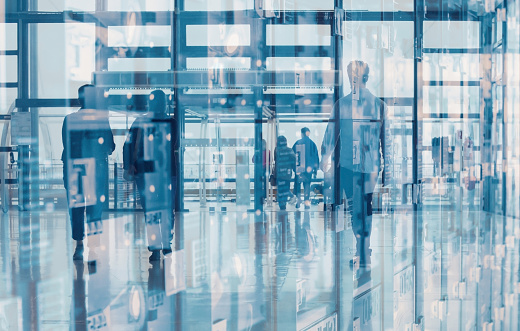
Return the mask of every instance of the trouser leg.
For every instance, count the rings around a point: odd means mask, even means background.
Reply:
[[[369,177],[365,178],[365,174],[353,172],[347,169],[341,168],[341,174],[343,187],[342,189],[345,193],[347,197],[347,202],[350,207],[350,211],[352,216],[352,226],[353,232],[356,238],[356,254],[360,259],[360,266],[365,266],[371,263],[370,239],[372,224],[372,192],[366,194]],[[373,191],[370,187],[368,190]]]
[[[310,178],[303,181],[304,195],[304,199],[305,201],[309,201],[310,199],[310,192],[311,180]]]
[[[373,194],[369,193],[364,195],[364,199],[363,200],[364,204],[363,209],[363,231],[361,247],[360,264],[362,266],[371,264],[371,256],[370,241],[372,225],[372,198]]]
[[[72,236],[73,240],[79,241],[84,239],[84,217],[85,207],[78,207],[74,208],[70,208],[70,218],[71,222]]]
[[[294,186],[294,194],[299,201],[300,198],[300,189],[301,183],[300,185],[299,175],[295,175]]]
[[[364,204],[362,199],[363,195],[362,189],[361,180],[360,176],[354,173],[352,173],[350,182],[352,186],[352,190],[350,190],[351,196],[347,195],[347,197],[351,206],[352,224],[353,232],[356,238],[356,254],[360,259],[360,265],[364,259],[363,254],[364,253],[365,237],[364,211],[363,210]]]
[[[277,184],[278,187],[277,198],[279,205],[280,209],[284,210],[286,207],[287,201],[290,195],[290,180],[279,180]]]
[[[84,239],[85,234],[84,225],[84,219],[85,207],[83,206],[81,207],[69,208],[69,213],[71,225],[72,239],[76,241],[80,241]],[[67,191],[67,202],[70,207],[70,195],[68,191],[69,190],[68,179],[68,169],[64,161],[63,176],[64,186]]]

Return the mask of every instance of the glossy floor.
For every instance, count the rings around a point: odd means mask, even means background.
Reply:
[[[197,212],[177,214],[172,252],[157,262],[149,262],[146,230],[142,213],[106,214],[102,224],[88,224],[84,261],[72,262],[74,245],[70,237],[70,226],[65,212],[39,213],[10,212],[1,218],[0,330],[329,330],[412,330],[417,322],[427,330],[474,330],[492,327],[496,330],[518,330],[519,257],[518,242],[520,234],[517,220],[476,212],[459,212],[440,209],[424,211],[414,215],[412,210],[405,209],[391,213],[374,215],[371,237],[372,260],[371,268],[358,268],[354,259],[355,241],[348,218],[345,214],[316,211],[267,212],[259,215],[246,212]]]

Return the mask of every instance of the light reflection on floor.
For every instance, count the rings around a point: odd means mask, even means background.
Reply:
[[[459,213],[437,210],[422,213],[422,242],[414,249],[413,213],[409,210],[397,211],[392,215],[374,215],[371,240],[372,262],[370,274],[351,267],[350,262],[354,255],[355,239],[344,215],[313,211],[267,212],[259,216],[243,212],[194,212],[177,215],[172,253],[160,261],[150,263],[143,214],[107,214],[101,228],[90,229],[83,261],[72,262],[73,245],[65,212],[41,213],[12,212],[2,217],[0,231],[0,330],[244,330],[386,330],[413,330],[414,324],[421,321],[425,330],[470,330],[494,325],[495,329],[514,330],[518,324],[519,261],[518,242],[520,235],[517,221],[479,213]],[[416,318],[415,309],[424,311],[423,318]]]

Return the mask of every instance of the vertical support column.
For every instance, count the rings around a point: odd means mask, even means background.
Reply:
[[[19,83],[18,88],[18,99],[23,103],[29,99],[29,25],[24,19],[20,18],[18,21],[17,31],[18,45],[18,79]],[[30,171],[29,166],[29,146],[19,146],[18,155],[18,164],[19,168],[18,179],[18,205],[20,210],[26,210],[28,203],[30,189],[29,184]],[[23,0],[18,3],[18,12],[20,13],[28,11],[29,4],[29,0]],[[23,106],[17,109],[20,112],[28,112],[30,108]]]
[[[172,162],[176,163],[174,176],[176,180],[174,184],[175,193],[174,240],[174,251],[184,251],[184,215],[180,212],[184,211],[184,150],[182,146],[182,141],[184,137],[185,119],[184,110],[181,106],[180,99],[180,90],[177,72],[179,68],[179,56],[178,52],[181,48],[180,42],[186,39],[176,34],[183,30],[180,27],[180,14],[184,1],[175,1],[174,11],[170,13],[171,37],[171,69],[173,72],[173,99],[175,126],[175,131],[172,137],[172,155],[174,156]],[[186,310],[186,294],[184,290],[175,295],[174,309],[175,313],[171,315],[171,325],[176,325],[175,330],[180,331],[184,330],[184,325]]]
[[[174,117],[176,125],[172,147],[172,155],[175,155],[174,160],[176,163],[174,175],[176,179],[175,187],[176,191],[175,198],[175,212],[184,211],[184,150],[182,146],[182,141],[184,137],[185,125],[185,119],[184,112],[179,101],[180,93],[177,71],[179,70],[179,59],[178,50],[181,48],[179,44],[183,38],[177,38],[177,32],[182,31],[180,27],[180,20],[178,19],[180,11],[181,1],[175,1],[175,11],[170,13],[171,35],[171,67],[174,75],[173,96]]]
[[[509,114],[507,104],[507,59],[506,55],[508,44],[507,29],[507,1],[504,1],[497,11],[495,16],[497,27],[502,24],[502,41],[501,54],[496,55],[502,57],[502,71],[500,75],[502,79],[501,85],[496,88],[502,89],[502,96],[501,103],[503,108],[502,113],[502,172],[501,176],[502,184],[502,216],[503,214],[501,233],[502,233],[500,247],[506,247],[506,238],[508,234],[507,225],[512,221],[508,219],[507,214],[508,205],[507,190],[509,183],[507,177],[507,172],[510,171],[508,165],[508,127],[507,123],[509,118]],[[507,309],[506,298],[510,289],[507,283],[509,279],[507,273],[511,268],[507,267],[508,254],[502,257],[500,275],[501,282],[500,287],[501,307]],[[502,329],[512,328],[505,320],[497,321],[497,328],[499,324]]]
[[[334,168],[333,210],[342,203],[341,199],[342,195],[341,188],[340,167],[340,129],[339,124],[340,112],[339,107],[334,107],[332,111],[335,113],[332,114],[334,123],[334,138],[338,143],[335,145],[333,154],[334,162],[333,166]],[[343,31],[335,31],[334,42],[334,53],[335,57],[334,60],[335,78],[334,95],[334,104],[343,96],[342,71],[343,73]],[[336,0],[336,14],[337,16],[340,12],[342,17],[335,17],[335,20],[340,20],[341,22],[338,29],[343,30],[345,17],[343,7],[343,0]]]
[[[493,145],[493,116],[492,73],[492,54],[493,50],[492,39],[492,22],[493,18],[491,13],[487,13],[480,20],[481,30],[480,73],[481,80],[480,101],[480,116],[482,180],[482,189],[481,204],[485,213],[484,219],[479,221],[479,228],[485,229],[486,240],[479,248],[480,250],[478,262],[482,264],[485,255],[489,253],[494,242],[495,225],[492,221],[492,215],[495,211],[496,206],[495,195],[496,190],[494,182],[494,169],[496,165],[496,156]],[[483,270],[483,277],[486,281],[481,281],[477,290],[476,302],[478,310],[485,305],[484,314],[477,319],[476,326],[477,329],[482,328],[482,321],[491,321],[492,317],[491,312],[492,306],[489,300],[490,296],[485,294],[493,293],[493,270]],[[483,288],[482,292],[479,288]]]
[[[32,207],[30,209],[39,208],[39,192],[40,188],[39,163],[39,108],[32,108],[28,110],[31,112],[31,141],[29,157],[29,162],[30,166],[29,171],[29,179],[30,191],[28,204]],[[38,63],[37,59],[38,51],[37,46],[38,42],[37,27],[34,23],[29,27],[30,39],[28,58],[30,71],[29,72],[30,77],[28,82],[30,82],[29,88],[30,94],[29,93],[30,98],[38,98]],[[31,8],[36,8],[37,4],[37,0],[31,0]],[[108,203],[108,198],[106,202]]]
[[[263,173],[263,159],[262,140],[262,117],[263,97],[262,93],[261,88],[255,86],[255,95],[256,103],[254,107],[254,135],[255,139],[254,146],[255,144],[254,175],[254,210],[256,213],[263,212],[263,207],[262,198],[263,194],[262,187],[264,185],[262,177]]]
[[[413,263],[415,267],[415,295],[414,299],[415,305],[415,324],[422,324],[424,313],[424,281],[423,272],[425,269],[423,258],[423,220],[421,216],[420,199],[421,175],[420,177],[421,151],[419,144],[421,139],[420,121],[422,120],[422,56],[423,34],[424,4],[424,0],[414,0],[415,19],[414,26],[414,94],[414,101],[412,125],[413,131],[412,135],[413,157],[413,187],[412,191],[413,201]]]
[[[492,61],[491,57],[492,51],[492,19],[491,14],[486,14],[481,20],[481,45],[482,49],[481,56],[481,77],[483,77],[481,84],[481,127],[481,133],[482,148],[481,156],[483,184],[482,190],[483,194],[482,198],[484,211],[492,213],[495,211],[495,187],[493,183],[493,179],[494,169],[496,165],[493,149],[493,102],[491,84],[492,84],[491,75],[491,67]]]
[[[502,162],[503,166],[502,181],[503,182],[502,189],[502,209],[503,215],[507,216],[507,208],[508,204],[507,193],[507,187],[508,183],[507,176],[508,167],[507,164],[508,158],[507,154],[509,149],[508,142],[508,130],[509,112],[507,100],[508,95],[507,82],[508,82],[507,75],[507,63],[508,57],[506,56],[508,45],[508,32],[507,19],[508,1],[503,1],[502,6],[503,14],[496,14],[497,25],[502,24],[502,45],[501,49],[502,53],[502,71],[501,75],[502,79],[502,83],[500,87],[502,90],[502,100],[501,100],[503,109],[502,124]],[[505,222],[504,224],[504,232],[505,230]]]
[[[331,213],[325,205],[325,215],[332,216],[333,228],[335,232],[334,255],[334,280],[336,296],[336,306],[338,330],[352,329],[351,320],[353,296],[352,298],[353,285],[352,276],[348,267],[348,262],[349,250],[345,247],[346,241],[346,231],[338,231],[337,226],[339,217],[345,218],[344,210],[338,211],[336,207],[340,205],[341,195],[339,164],[339,154],[340,150],[339,143],[335,146],[334,155],[334,163],[333,165],[334,177],[332,209]],[[334,34],[334,68],[335,72],[334,103],[336,103],[343,94],[342,87],[342,74],[343,40],[343,32],[345,16],[345,12],[343,8],[343,0],[336,0],[334,18],[331,23]],[[339,117],[340,113],[338,107],[334,107],[332,110],[335,123],[334,128],[334,138],[339,140]]]
[[[264,66],[266,56],[265,55],[265,46],[259,44],[256,53],[256,59],[252,59],[253,66],[254,66],[257,73],[257,78],[254,86],[253,86],[255,98],[254,101],[254,143],[255,147],[254,170],[254,213],[263,212],[263,187],[265,183],[263,179],[264,172],[263,165],[262,129],[263,109],[264,100],[263,87],[264,82],[262,82],[261,77],[263,77],[261,71]],[[255,19],[253,24],[256,35],[258,39],[265,40],[265,24],[263,19]]]

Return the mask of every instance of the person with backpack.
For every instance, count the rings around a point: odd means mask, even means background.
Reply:
[[[172,148],[175,126],[174,120],[166,113],[167,107],[165,92],[156,89],[150,94],[148,104],[148,114],[136,119],[132,125],[123,148],[124,172],[124,179],[135,182],[139,193],[140,199],[145,215],[145,220],[147,228],[148,248],[152,253],[149,260],[156,261],[160,259],[160,253],[161,249],[164,255],[171,253],[171,248],[170,244],[174,222],[175,190],[175,168],[176,164]]]

